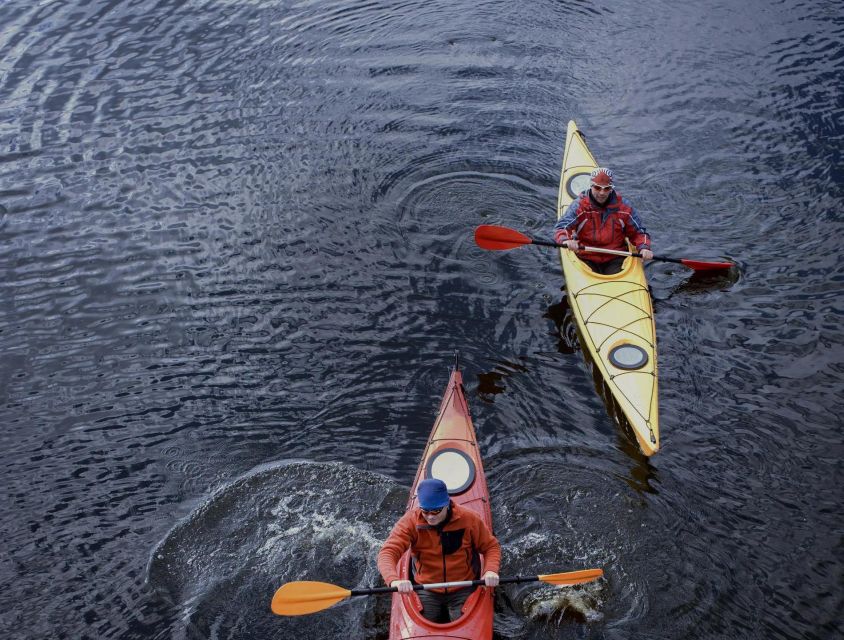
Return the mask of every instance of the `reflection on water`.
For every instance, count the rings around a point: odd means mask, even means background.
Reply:
[[[490,372],[482,372],[477,374],[478,382],[477,392],[482,400],[489,402],[493,401],[492,396],[506,392],[506,387],[504,383],[507,378],[515,374],[528,372],[528,368],[521,363],[507,362],[501,362],[495,363],[495,367]]]
[[[678,287],[674,290],[673,294],[684,295],[691,295],[710,292],[718,290],[724,291],[740,281],[740,271],[736,268],[732,268],[724,271],[705,271],[695,272]]]
[[[572,314],[567,295],[564,290],[562,296],[558,303],[549,305],[544,316],[551,319],[557,329],[559,339],[557,345],[557,350],[563,354],[571,354],[580,350],[580,337],[577,329],[576,322]]]

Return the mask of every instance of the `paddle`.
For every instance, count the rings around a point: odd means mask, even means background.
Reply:
[[[533,239],[528,236],[517,231],[506,227],[493,225],[479,225],[475,231],[475,241],[481,248],[489,250],[507,250],[524,245],[531,244],[560,248],[565,248],[564,245],[553,242]],[[731,262],[712,262],[688,260],[654,255],[652,259],[656,261],[677,263],[697,271],[708,271],[729,269],[735,265]],[[584,246],[583,251],[641,258],[640,254],[636,253]]]
[[[348,590],[332,584],[312,581],[297,581],[282,585],[274,594],[271,605],[272,612],[278,615],[293,616],[314,613],[328,608],[350,597],[398,592],[396,587],[384,587]],[[588,569],[579,571],[533,576],[520,576],[501,578],[498,584],[531,582],[538,581],[560,586],[581,584],[600,578],[603,574],[602,569]],[[477,580],[428,584],[422,585],[416,583],[412,588],[417,591],[448,587],[457,588],[484,585],[484,579]]]

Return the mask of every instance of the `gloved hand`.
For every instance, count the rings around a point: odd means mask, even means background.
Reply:
[[[580,249],[580,245],[578,241],[576,240],[567,240],[562,243],[566,248],[567,248],[571,250],[576,250],[575,251]]]
[[[492,571],[486,571],[482,577],[487,587],[494,587],[498,586],[499,582],[499,575]]]
[[[413,586],[410,580],[395,580],[391,582],[390,586],[397,588],[399,593],[409,593],[413,591]]]
[[[643,249],[639,252],[642,257],[643,260],[647,262],[653,258],[653,253],[651,250],[647,249]]]

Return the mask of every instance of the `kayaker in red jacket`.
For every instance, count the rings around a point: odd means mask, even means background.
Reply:
[[[629,250],[627,239],[634,246],[646,261],[653,257],[650,246],[650,239],[634,208],[614,190],[612,171],[604,167],[592,170],[590,189],[581,193],[570,205],[555,226],[554,238],[556,242],[576,251],[579,258],[591,267],[593,271],[604,274],[619,273],[625,258],[606,254],[581,251],[581,247],[586,246],[625,251]]]
[[[499,542],[477,514],[450,501],[445,483],[437,479],[425,479],[417,485],[418,507],[406,512],[393,528],[378,555],[378,568],[386,584],[397,588],[400,593],[409,593],[413,591],[412,581],[399,579],[397,568],[399,560],[407,549],[411,550],[415,583],[426,584],[479,579],[480,569],[479,553],[484,555],[485,572],[482,576],[487,587],[497,587],[501,554]],[[449,622],[461,616],[461,608],[474,590],[470,588],[456,589],[423,590],[418,592],[423,608],[422,615],[433,622]]]

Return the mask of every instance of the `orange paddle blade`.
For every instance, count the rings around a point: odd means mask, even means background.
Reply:
[[[282,585],[274,594],[271,605],[272,612],[278,615],[293,616],[314,613],[325,609],[347,598],[352,594],[350,590],[327,583],[312,581],[298,581]]]
[[[479,225],[475,231],[475,241],[478,246],[484,249],[491,250],[506,250],[532,243],[531,238],[515,230],[504,227],[493,225]]]
[[[543,575],[539,575],[538,579],[543,582],[556,585],[574,585],[589,582],[599,578],[603,576],[603,570],[599,569],[589,569],[585,570]]]

